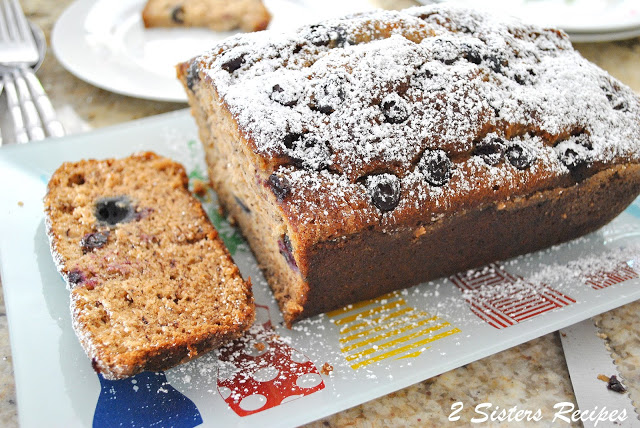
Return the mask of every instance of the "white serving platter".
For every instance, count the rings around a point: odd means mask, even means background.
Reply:
[[[62,162],[90,158],[122,157],[136,151],[152,150],[183,163],[192,178],[204,178],[205,168],[194,122],[186,109],[76,136],[0,148],[0,265],[9,325],[21,427],[62,426],[216,426],[296,426],[340,411],[517,345],[640,298],[639,263],[640,205],[637,201],[607,227],[582,238],[553,248],[500,263],[486,269],[435,281],[300,322],[291,331],[281,325],[281,315],[252,255],[238,233],[216,214],[215,201],[206,199],[204,204],[228,245],[243,274],[252,278],[260,318],[245,341],[234,343],[235,359],[228,351],[215,352],[163,373],[148,373],[116,382],[103,381],[94,373],[73,332],[70,321],[68,292],[51,259],[44,227],[42,200],[49,177]]]

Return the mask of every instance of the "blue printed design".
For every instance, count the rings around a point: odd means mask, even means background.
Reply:
[[[103,375],[98,375],[101,383],[101,389],[94,415],[93,424],[94,428],[121,426],[126,427],[160,427],[191,428],[202,424],[202,418],[199,411],[193,402],[169,384],[164,373],[143,372],[131,378],[114,381],[104,379]]]

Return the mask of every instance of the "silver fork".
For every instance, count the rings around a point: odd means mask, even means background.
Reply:
[[[30,28],[22,10],[17,0],[3,0],[0,10],[0,47],[2,48],[0,56],[0,63],[5,64],[9,63],[14,64],[32,64],[37,62],[38,58],[38,50]]]
[[[13,122],[16,142],[23,143],[32,140],[39,140],[44,138],[48,135],[54,137],[63,136],[65,132],[63,126],[55,117],[55,112],[42,86],[30,66],[37,63],[41,54],[39,50],[28,22],[17,0],[2,0],[0,7],[0,71],[2,75],[2,85],[5,90],[9,112]]]

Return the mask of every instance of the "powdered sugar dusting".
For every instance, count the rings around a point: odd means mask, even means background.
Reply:
[[[239,35],[198,58],[201,73],[209,77],[255,151],[271,169],[286,176],[294,191],[286,204],[304,223],[318,222],[314,209],[340,206],[360,211],[349,214],[371,224],[404,217],[407,209],[438,213],[452,207],[451,200],[463,197],[474,198],[491,188],[506,187],[517,197],[546,186],[578,166],[638,160],[640,103],[632,91],[577,54],[563,32],[525,25],[511,18],[500,18],[449,6],[429,6],[397,12],[377,11],[305,27],[292,34],[263,33]],[[401,197],[396,209],[387,212],[374,205],[366,185],[368,175],[391,173],[399,178]],[[454,165],[445,183],[435,186],[424,179],[425,172],[417,166],[426,152],[442,149]],[[498,139],[504,150],[484,156],[478,154],[478,146],[488,138]],[[332,188],[326,195],[318,195],[317,188]]]

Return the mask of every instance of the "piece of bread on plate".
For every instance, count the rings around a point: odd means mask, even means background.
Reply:
[[[182,165],[147,151],[121,159],[92,160],[64,163],[51,177],[44,200],[46,227],[54,260],[70,291],[73,327],[95,370],[108,379],[118,379],[146,371],[164,370],[203,354],[239,336],[252,325],[255,314],[250,280],[245,282],[199,202],[189,193],[187,176]]]
[[[266,29],[271,19],[271,15],[261,0],[149,0],[143,9],[142,16],[145,27],[207,27],[216,31],[227,31],[237,29],[247,32],[260,31]]]

